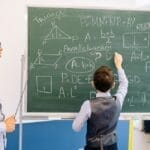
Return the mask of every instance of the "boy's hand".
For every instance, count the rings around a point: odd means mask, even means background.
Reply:
[[[122,64],[123,60],[122,55],[116,52],[115,53],[114,58],[114,62],[117,69],[118,69],[122,68]]]
[[[6,127],[6,132],[13,132],[15,129],[15,125],[16,121],[14,116],[13,116],[6,118],[4,122]]]

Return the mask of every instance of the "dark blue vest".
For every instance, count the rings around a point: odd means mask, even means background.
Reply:
[[[117,99],[116,97],[100,97],[93,99],[90,101],[91,109],[91,117],[88,119],[87,124],[87,130],[86,141],[88,146],[93,147],[99,147],[101,142],[104,144],[102,145],[110,145],[115,143],[117,139],[115,132],[114,133],[118,121],[121,109],[121,107],[120,103]],[[101,139],[102,141],[100,141]]]

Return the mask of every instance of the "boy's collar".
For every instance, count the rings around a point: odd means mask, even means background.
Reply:
[[[111,96],[110,91],[105,92],[97,91],[96,96],[97,97],[106,97]]]

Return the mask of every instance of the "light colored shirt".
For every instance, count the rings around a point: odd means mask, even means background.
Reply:
[[[73,130],[78,132],[79,131],[80,131],[84,124],[88,119],[89,118],[91,117],[91,109],[90,102],[91,101],[88,100],[84,101],[80,109],[80,110],[75,119],[73,122],[72,126]],[[115,95],[118,100],[120,101],[121,107],[122,107],[125,97],[127,93],[128,86],[128,82],[127,78],[123,69],[119,69],[118,71],[119,85],[117,91]],[[111,95],[110,91],[104,92],[100,92],[99,90],[96,94],[96,97],[110,97]]]
[[[6,145],[6,128],[4,122],[0,122],[0,150],[4,150]]]
[[[6,145],[6,127],[4,121],[5,116],[4,115],[2,112],[2,105],[0,102],[0,150],[4,150]],[[0,101],[1,101],[1,100],[0,99]]]

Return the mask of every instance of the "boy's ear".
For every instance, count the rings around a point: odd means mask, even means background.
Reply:
[[[95,88],[94,81],[92,79],[91,84],[94,89]]]
[[[112,89],[114,89],[116,84],[114,80],[111,90]]]

